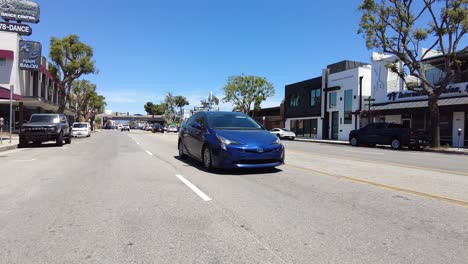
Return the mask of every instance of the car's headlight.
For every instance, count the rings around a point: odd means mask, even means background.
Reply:
[[[274,145],[281,144],[281,141],[278,137],[273,143]]]
[[[241,144],[239,142],[227,139],[218,135],[216,135],[217,138],[221,144],[221,148],[225,150],[227,149],[227,145],[237,145]]]

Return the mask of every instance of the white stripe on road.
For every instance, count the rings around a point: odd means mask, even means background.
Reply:
[[[153,156],[153,154],[149,151],[147,150],[145,151],[148,155]]]
[[[181,175],[176,175],[176,177],[180,180],[186,185],[200,197],[205,201],[210,201],[213,200],[209,197],[194,185],[186,179]]]

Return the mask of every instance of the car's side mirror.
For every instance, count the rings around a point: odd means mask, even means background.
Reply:
[[[202,129],[202,127],[200,123],[196,122],[191,125],[193,128],[199,129]]]

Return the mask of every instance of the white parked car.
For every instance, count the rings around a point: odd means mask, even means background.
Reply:
[[[173,132],[177,133],[178,131],[177,127],[173,125],[171,125],[167,127],[167,132],[170,133],[168,132]]]
[[[270,131],[271,133],[276,135],[277,136],[281,139],[287,138],[288,139],[294,140],[296,136],[297,135],[293,132],[283,128],[275,128]]]
[[[75,122],[72,127],[72,136],[75,137],[80,137],[78,136],[85,137],[90,137],[91,135],[91,127],[90,123],[86,122]]]

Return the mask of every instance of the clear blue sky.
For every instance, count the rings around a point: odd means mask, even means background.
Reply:
[[[29,39],[43,42],[43,54],[48,55],[50,36],[63,37],[70,34],[78,34],[81,40],[94,48],[96,64],[100,72],[97,76],[84,76],[97,84],[99,92],[106,96],[109,110],[144,114],[143,106],[147,101],[160,102],[168,91],[186,96],[192,105],[198,105],[200,99],[207,97],[210,90],[221,98],[223,86],[229,76],[243,73],[266,77],[276,87],[276,95],[267,101],[263,106],[278,106],[284,96],[284,85],[319,76],[326,65],[346,59],[369,62],[371,53],[366,48],[363,38],[357,34],[360,15],[357,8],[360,1],[338,0],[319,1],[303,0],[274,1],[250,0],[168,0],[140,1],[82,0],[78,1],[64,0],[37,0],[41,7],[41,22],[33,26],[33,34]],[[223,109],[230,110],[230,106],[224,104]]]

